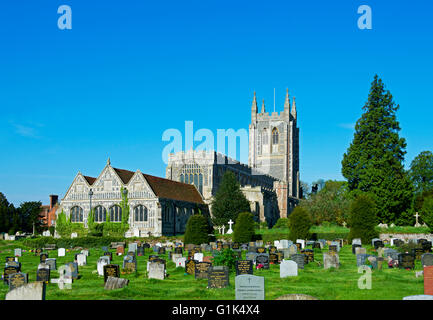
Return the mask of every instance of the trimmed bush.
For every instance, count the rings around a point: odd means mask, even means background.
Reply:
[[[351,206],[349,220],[350,230],[348,238],[350,243],[354,238],[360,238],[363,243],[370,243],[373,238],[378,237],[378,233],[375,228],[377,224],[376,209],[376,205],[374,201],[366,194],[360,194],[352,204]]]
[[[207,218],[200,214],[196,214],[191,216],[188,220],[184,237],[184,244],[194,244],[199,245],[203,243],[209,243],[208,227],[208,223]]]
[[[276,223],[272,228],[273,229],[285,229],[289,228],[289,219],[287,218],[279,218]]]
[[[214,266],[227,266],[232,272],[235,268],[235,267],[237,259],[236,255],[232,249],[224,249],[224,250],[220,252],[216,252],[215,256],[213,258],[212,262]]]
[[[239,214],[234,227],[234,234],[233,238],[234,242],[245,243],[252,241],[252,239],[255,233],[255,229],[254,227],[255,223],[253,217],[253,215],[249,212],[244,212]]]
[[[313,225],[312,220],[308,212],[303,207],[297,206],[292,212],[289,216],[288,221],[289,219],[289,227],[290,231],[289,238],[290,240],[295,241],[298,239],[310,239],[310,229]]]

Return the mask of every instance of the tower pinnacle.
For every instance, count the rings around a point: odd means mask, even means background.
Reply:
[[[286,96],[284,105],[284,109],[286,110],[290,110],[291,105],[290,104],[289,92],[288,87],[286,91]]]

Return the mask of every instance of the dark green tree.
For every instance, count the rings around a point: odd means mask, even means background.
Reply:
[[[373,196],[378,209],[378,217],[381,222],[388,223],[394,222],[400,224],[407,223],[405,214],[410,208],[413,196],[413,187],[409,177],[403,166],[406,144],[405,139],[399,136],[400,127],[396,117],[396,111],[400,108],[394,102],[391,94],[385,87],[381,79],[376,75],[372,83],[368,99],[363,108],[364,112],[356,124],[354,138],[342,160],[342,174],[347,179],[349,191],[367,192]]]
[[[47,228],[42,219],[41,213],[42,211],[41,207],[42,203],[39,201],[34,201],[30,202],[23,202],[18,209],[19,214],[21,222],[20,223],[20,230],[14,230],[17,231],[33,232],[33,223],[35,226],[35,232],[40,233]]]
[[[239,214],[234,226],[234,234],[233,238],[234,242],[245,243],[251,242],[253,238],[255,233],[254,227],[255,223],[254,221],[253,214],[249,212],[243,212]]]
[[[376,205],[372,197],[366,194],[359,194],[353,202],[350,209],[349,223],[350,229],[349,235],[348,237],[350,243],[353,238],[360,238],[363,244],[370,243],[372,239],[378,236],[378,234],[375,228],[378,222],[377,221],[376,213],[377,211]]]
[[[423,206],[421,212],[422,212],[421,217],[422,219],[427,225],[430,229],[430,233],[431,232],[433,231],[433,198],[426,198],[423,203]]]
[[[416,194],[420,194],[427,191],[433,190],[433,153],[429,151],[424,151],[417,155],[411,163],[409,171],[409,175],[414,185]]]
[[[211,204],[213,217],[212,221],[215,226],[227,225],[229,220],[236,221],[240,212],[250,212],[250,206],[249,202],[241,191],[239,183],[237,182],[235,174],[230,171],[226,171],[224,174],[220,185]]]
[[[290,214],[288,218],[289,220],[289,226],[290,232],[289,236],[290,240],[295,241],[298,239],[310,239],[310,229],[313,224],[311,217],[307,210],[303,207],[297,206]]]
[[[13,205],[9,203],[4,194],[0,192],[0,232],[5,232],[5,233],[9,231],[10,226],[13,212],[15,211],[15,209]]]
[[[203,243],[209,243],[208,226],[207,218],[200,214],[196,214],[189,217],[186,227],[186,230],[184,236],[184,244],[194,244],[199,245]]]

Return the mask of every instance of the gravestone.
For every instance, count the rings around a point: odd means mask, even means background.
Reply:
[[[301,244],[301,247],[298,249],[300,250],[305,248],[305,240],[301,239],[297,239],[296,242],[297,243]]]
[[[338,246],[334,244],[335,245],[329,245],[329,252],[339,253],[338,252]]]
[[[402,299],[403,300],[433,300],[433,295],[414,295],[410,296],[407,296]]]
[[[356,249],[359,248],[363,247],[359,244],[352,244],[352,253],[355,254],[356,254]]]
[[[175,264],[177,259],[182,257],[182,254],[173,253],[171,256],[171,259]]]
[[[375,240],[373,244],[375,249],[377,250],[379,247],[384,247],[384,244],[382,240]]]
[[[11,267],[16,267],[19,273],[21,270],[21,263],[14,260],[15,261],[10,261],[5,264],[6,267],[13,266]]]
[[[138,243],[133,242],[135,243],[129,243],[128,246],[128,252],[136,252],[138,247],[137,244]]]
[[[155,260],[150,263],[149,268],[148,277],[149,279],[153,279],[164,280],[165,276],[165,264]]]
[[[323,261],[324,269],[335,268],[339,269],[339,258],[338,254],[333,254],[323,253]]]
[[[46,283],[47,285],[50,281],[50,271],[49,267],[47,268],[38,268],[37,271],[36,277],[36,281],[41,281]]]
[[[104,283],[106,283],[108,277],[115,277],[119,278],[120,276],[120,269],[119,265],[115,264],[110,264],[103,266],[104,279]]]
[[[176,267],[178,267],[185,268],[186,262],[186,258],[184,257],[179,257],[181,258],[177,258],[175,262],[176,263]]]
[[[203,260],[203,255],[204,257],[203,253],[195,253],[193,259],[199,262],[202,262]]]
[[[119,289],[123,288],[129,284],[129,280],[127,279],[115,277],[108,276],[107,280],[105,283],[104,289],[108,290]]]
[[[412,248],[412,253],[414,256],[416,260],[421,260],[421,256],[423,255],[424,251],[422,248],[414,248],[413,250]]]
[[[277,248],[274,246],[270,246],[268,250],[269,254],[272,254],[277,252]]]
[[[269,254],[265,253],[258,253],[255,260],[256,262],[256,266],[260,265],[259,264],[263,265],[263,269],[269,269]]]
[[[9,290],[12,290],[28,283],[28,279],[27,274],[19,272],[20,273],[14,273],[9,275]]]
[[[297,263],[299,269],[304,269],[305,259],[305,255],[303,254],[295,254],[290,256],[290,259]]]
[[[65,252],[66,252],[65,248],[59,248],[58,251],[58,257],[63,257],[65,256]]]
[[[49,266],[50,270],[54,270],[58,269],[56,267],[56,259],[54,258],[50,258],[46,259],[45,263]]]
[[[135,258],[135,256],[127,255],[126,255],[123,260],[123,268],[124,272],[131,273],[136,272],[137,268],[137,262]]]
[[[11,262],[15,262],[15,257],[11,257],[9,256],[5,258],[5,261],[6,263]]]
[[[314,262],[314,251],[310,249],[305,249],[300,252],[305,255],[306,255],[306,262],[307,264],[311,262]]]
[[[112,256],[112,252],[106,251],[105,253],[104,251],[104,256],[108,256],[110,259],[111,262],[113,260]]]
[[[124,253],[124,247],[122,246],[117,246],[116,249],[116,255],[123,255]]]
[[[312,246],[313,249],[321,250],[322,248],[322,246],[320,242],[316,241],[315,241]]]
[[[421,258],[421,262],[423,267],[429,266],[433,266],[433,254],[429,253],[424,253]]]
[[[209,270],[212,265],[211,263],[207,262],[197,262],[195,265],[195,269],[194,273],[195,275],[195,279],[207,279],[208,277]]]
[[[255,264],[255,261],[257,254],[256,252],[247,252],[246,255],[246,260],[250,260],[251,261]]]
[[[6,294],[5,300],[45,300],[45,292],[46,284],[42,282],[31,282],[33,283],[28,283],[18,287],[12,290]]]
[[[433,266],[424,266],[423,271],[424,269],[424,294],[427,295],[433,295]]]
[[[21,257],[22,255],[22,250],[21,248],[18,248],[14,249],[14,256],[17,257]]]
[[[103,276],[104,274],[104,266],[109,264],[109,263],[105,257],[102,257],[98,259],[97,264],[97,269],[98,275]]]
[[[41,253],[40,256],[40,262],[42,263],[46,262],[45,261],[48,257],[48,253]]]
[[[366,254],[366,248],[360,247],[356,247],[355,249],[355,253],[356,255],[361,254]]]
[[[266,253],[266,248],[262,247],[257,247],[256,250],[256,252],[260,254],[261,253]]]
[[[283,278],[293,276],[297,276],[298,274],[298,266],[296,262],[291,260],[283,260],[280,265],[280,278]]]
[[[86,255],[82,254],[78,254],[76,257],[76,259],[78,266],[83,266],[87,265],[87,259]]]
[[[67,272],[65,274],[65,278],[67,279],[71,279],[75,280],[78,279],[78,272],[79,272],[78,268],[78,264],[75,262],[68,262],[70,263],[66,263],[66,268]]]
[[[208,288],[224,288],[228,286],[229,284],[229,270],[227,266],[214,266],[209,269],[208,278]]]
[[[274,253],[269,253],[269,263],[272,264],[278,264],[279,262],[278,258],[278,254]]]
[[[165,247],[159,247],[158,252],[159,255],[165,254],[166,252],[166,251]]]
[[[361,246],[362,244],[362,242],[360,238],[355,238],[353,239],[352,240],[352,247],[353,245],[357,245]]]
[[[290,244],[288,250],[289,248],[289,255],[292,255],[297,254],[298,250],[297,246],[294,244]]]
[[[331,248],[332,247],[336,246],[335,247],[336,251],[334,251],[338,253],[340,251],[341,247],[340,242],[338,241],[332,241],[329,247],[329,251],[332,251]]]
[[[197,262],[198,261],[192,260],[188,260],[185,264],[185,273],[192,275],[195,275],[195,266]]]
[[[81,254],[85,255],[87,258],[89,255],[89,251],[87,250],[81,250]]]
[[[18,267],[14,266],[6,266],[4,269],[4,273],[3,277],[4,283],[9,284],[8,279],[9,281],[9,275],[14,274],[19,272],[19,271]]]
[[[414,269],[415,265],[415,258],[412,254],[406,253],[401,253],[399,256],[399,268],[408,269]]]
[[[145,251],[144,246],[138,246],[137,249],[137,255],[139,256],[143,256],[145,255]]]
[[[253,274],[253,261],[251,260],[237,260],[235,265],[236,275],[236,276],[246,274]]]
[[[235,300],[265,300],[264,281],[264,277],[257,276],[244,274],[242,275],[237,275],[235,278]]]
[[[174,252],[175,254],[179,254],[183,255],[183,248],[181,247],[176,247],[174,250]]]

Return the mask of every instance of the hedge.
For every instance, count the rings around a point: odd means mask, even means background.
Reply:
[[[89,236],[85,237],[81,237],[70,239],[64,238],[42,237],[22,240],[22,244],[27,247],[34,248],[42,248],[48,244],[56,244],[57,248],[64,247],[64,248],[77,247],[95,248],[103,246],[109,246],[113,242],[124,242],[126,238],[122,237],[96,237]],[[132,239],[127,238],[131,241]]]

